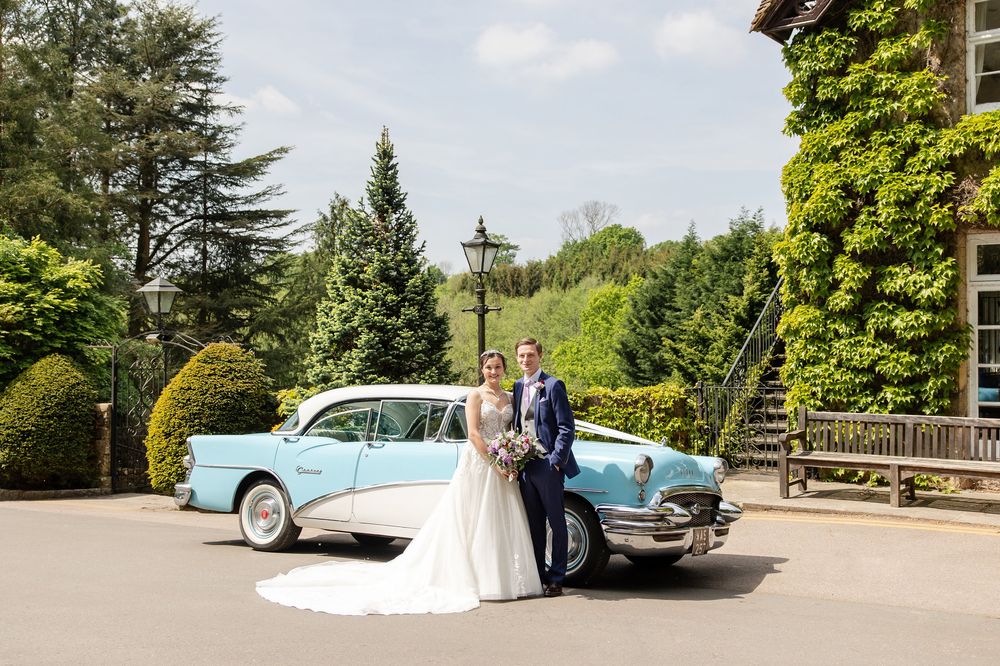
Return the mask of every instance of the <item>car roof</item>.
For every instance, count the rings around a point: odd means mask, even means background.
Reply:
[[[303,401],[298,408],[299,419],[297,429],[311,422],[314,416],[329,405],[347,401],[363,400],[410,399],[453,401],[465,398],[472,389],[467,386],[445,385],[383,384],[346,387],[324,391]]]

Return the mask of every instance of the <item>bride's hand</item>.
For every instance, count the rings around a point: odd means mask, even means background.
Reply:
[[[516,474],[512,472],[509,473],[505,471],[498,466],[494,465],[493,468],[496,473],[502,478],[507,481],[511,481],[516,478]]]

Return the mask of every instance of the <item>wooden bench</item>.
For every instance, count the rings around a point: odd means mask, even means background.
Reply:
[[[806,468],[842,468],[874,471],[888,478],[890,485],[890,504],[896,507],[901,506],[901,493],[905,489],[910,500],[915,499],[914,478],[915,474],[937,474],[949,476],[980,478],[1000,478],[1000,419],[960,417],[808,411],[800,407],[798,413],[799,429],[779,435],[779,481],[781,498],[788,498],[790,486],[799,484],[804,492],[807,488]]]

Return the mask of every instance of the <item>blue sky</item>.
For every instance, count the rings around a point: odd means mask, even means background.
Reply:
[[[681,237],[692,220],[703,239],[722,233],[741,207],[762,208],[768,222],[782,227],[785,219],[779,173],[798,145],[780,132],[789,108],[780,91],[789,78],[776,43],[747,29],[760,0],[636,0],[614,3],[579,0],[409,1],[197,0],[200,13],[219,17],[228,97],[245,106],[242,151],[249,154],[288,144],[294,151],[272,170],[272,180],[283,183],[287,193],[277,204],[296,209],[299,222],[311,221],[337,191],[355,202],[361,196],[381,127],[388,125],[398,158],[401,181],[420,228],[428,259],[452,272],[467,269],[459,242],[472,237],[478,216],[483,214],[488,231],[503,233],[522,247],[518,260],[549,257],[562,244],[558,215],[594,198],[620,207],[618,222],[640,229],[649,244]]]

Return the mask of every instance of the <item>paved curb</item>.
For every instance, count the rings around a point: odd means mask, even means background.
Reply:
[[[827,507],[780,506],[750,502],[735,502],[743,511],[749,513],[758,513],[820,515],[832,516],[877,522],[891,522],[943,526],[958,526],[975,528],[1000,534],[1000,525],[993,525],[974,520],[963,520],[955,518],[946,518],[918,517],[907,515],[892,515],[884,513],[843,509]]]
[[[111,488],[91,488],[89,489],[45,490],[39,490],[31,491],[0,489],[0,501],[42,500],[49,499],[59,499],[100,496],[113,494]]]

